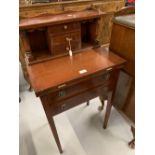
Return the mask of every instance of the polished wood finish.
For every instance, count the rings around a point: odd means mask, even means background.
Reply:
[[[29,64],[37,63],[38,62],[45,61],[51,57],[51,59],[55,58],[55,57],[67,55],[69,54],[69,50],[76,52],[84,48],[90,47],[94,47],[99,46],[99,43],[97,39],[98,20],[106,13],[99,12],[95,10],[83,10],[85,11],[77,12],[71,12],[62,14],[54,15],[47,15],[26,19],[22,19],[21,18],[19,28],[20,26],[20,34],[21,40],[24,46],[23,47],[26,54],[26,60],[27,60]]]
[[[107,53],[106,49],[105,48],[103,53],[102,51],[102,47],[97,49],[89,49],[79,53],[75,54],[74,54],[72,58],[68,56],[47,61],[43,63],[40,63],[28,66],[27,67],[30,77],[32,86],[37,95],[40,95],[46,91],[52,88],[57,91],[59,88],[53,86],[57,85],[61,85],[60,86],[65,82],[69,81],[70,82],[76,80],[76,78],[84,79],[85,78],[91,74],[91,75],[96,74],[100,74],[100,69],[102,69],[102,67],[107,68],[112,67],[116,64],[121,62],[122,64],[125,60],[118,57],[112,53]],[[87,69],[87,73],[83,74],[80,74],[79,71],[83,69]],[[96,84],[97,82],[98,84],[99,80],[96,81],[94,80]],[[107,57],[109,57],[109,61],[107,61]],[[90,65],[92,64],[98,64],[96,65]],[[103,77],[103,81],[104,79],[106,77]],[[49,72],[47,71],[50,70]]]
[[[57,26],[52,26],[48,27],[48,31],[49,33],[54,35],[55,34],[67,33],[71,32],[78,31],[81,29],[80,22],[74,22],[66,23],[65,21],[65,24],[55,25]]]
[[[62,149],[54,123],[52,117],[62,112],[80,104],[85,102],[89,103],[88,101],[98,96],[101,96],[109,92],[113,96],[115,92],[114,92],[116,85],[120,69],[124,66],[125,60],[116,55],[109,51],[105,48],[96,48],[94,49],[88,49],[78,53],[74,54],[73,53],[73,57],[66,56],[59,58],[40,63],[31,65],[27,65],[27,68],[32,86],[36,94],[41,100],[48,120],[56,142],[58,146],[60,153],[62,153]],[[113,99],[110,95],[108,100],[112,105]],[[86,72],[82,74],[78,71],[84,70],[85,68]],[[106,115],[105,119],[108,120],[108,115]]]

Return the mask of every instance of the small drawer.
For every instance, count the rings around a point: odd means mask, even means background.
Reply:
[[[58,25],[48,27],[48,33],[53,34],[58,34],[62,33],[69,32],[77,30],[80,30],[81,28],[81,26],[79,22],[74,22],[76,23],[69,23]]]
[[[69,43],[67,39],[69,39],[67,38],[71,39],[70,44],[71,42],[71,47],[72,51],[78,50],[81,49],[81,39],[80,35],[81,37],[80,31],[75,31],[77,32],[67,33],[62,35],[50,36],[49,41],[48,43],[51,51],[52,55],[57,55],[65,53],[69,51]]]

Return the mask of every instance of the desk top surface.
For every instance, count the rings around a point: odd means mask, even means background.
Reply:
[[[61,85],[65,83],[65,84],[72,81],[84,78],[85,77],[93,75],[96,73],[103,71],[111,67],[113,67],[121,65],[126,61],[113,53],[109,51],[105,48],[99,48],[97,49],[90,49],[79,53],[73,54],[73,57],[71,58],[68,56],[66,56],[59,58],[36,64],[31,65],[27,67],[31,83],[34,90],[37,96],[39,96],[44,92],[47,90],[52,89]],[[82,70],[86,70],[87,72],[80,74],[81,69]]]

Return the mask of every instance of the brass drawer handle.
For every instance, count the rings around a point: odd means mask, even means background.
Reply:
[[[108,80],[110,77],[110,73],[109,73],[105,75],[105,79]]]
[[[67,25],[64,25],[64,26],[65,31],[68,27]]]
[[[61,84],[63,85],[59,85],[58,88],[59,89],[67,86],[65,85],[67,84]]]
[[[62,97],[66,95],[66,92],[62,90],[63,91],[59,91],[59,97]]]

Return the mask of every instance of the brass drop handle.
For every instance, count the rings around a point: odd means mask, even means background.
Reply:
[[[70,57],[72,57],[72,51],[71,42],[72,38],[70,38],[66,37],[66,41],[68,41],[69,45],[69,51],[68,49]]]
[[[64,28],[65,30],[69,28],[68,27],[67,25],[64,25]]]
[[[59,97],[62,97],[66,95],[66,92],[64,90],[60,90],[62,91],[59,91]]]

